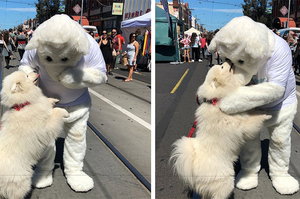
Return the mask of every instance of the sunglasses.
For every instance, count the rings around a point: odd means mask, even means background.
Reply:
[[[108,34],[106,33],[101,33],[104,34]]]
[[[116,32],[111,32],[114,33],[118,33]]]

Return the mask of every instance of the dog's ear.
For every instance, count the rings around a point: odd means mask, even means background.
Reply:
[[[219,87],[221,85],[220,82],[218,82],[217,78],[214,78],[210,85],[211,85],[212,88],[215,89]]]
[[[15,82],[11,88],[11,92],[13,93],[16,93],[22,91],[22,87],[20,82],[17,82],[16,84]]]

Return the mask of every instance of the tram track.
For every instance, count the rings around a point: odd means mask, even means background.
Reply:
[[[107,140],[103,134],[99,131],[88,121],[88,126],[93,133],[103,142],[106,146],[123,164],[138,180],[147,190],[151,192],[151,184],[146,179],[131,163],[123,156],[121,152],[120,152]]]
[[[123,89],[119,87],[109,83],[106,83],[106,84],[115,88],[124,92],[137,98],[149,104],[151,104],[151,101],[141,97],[125,89]]]

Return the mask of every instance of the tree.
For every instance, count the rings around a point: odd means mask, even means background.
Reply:
[[[42,23],[56,14],[59,13],[60,0],[38,0],[38,3],[35,3],[36,7],[37,14],[36,17],[41,25],[41,23]]]
[[[269,28],[271,25],[271,15],[266,13],[266,8],[272,4],[272,2],[268,2],[267,0],[244,0],[244,4],[242,4],[243,10],[243,14],[251,18],[255,21],[262,23],[268,26]]]

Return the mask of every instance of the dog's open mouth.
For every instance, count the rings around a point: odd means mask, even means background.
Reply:
[[[36,84],[38,80],[40,75],[38,74],[37,78],[32,82],[35,84]]]

